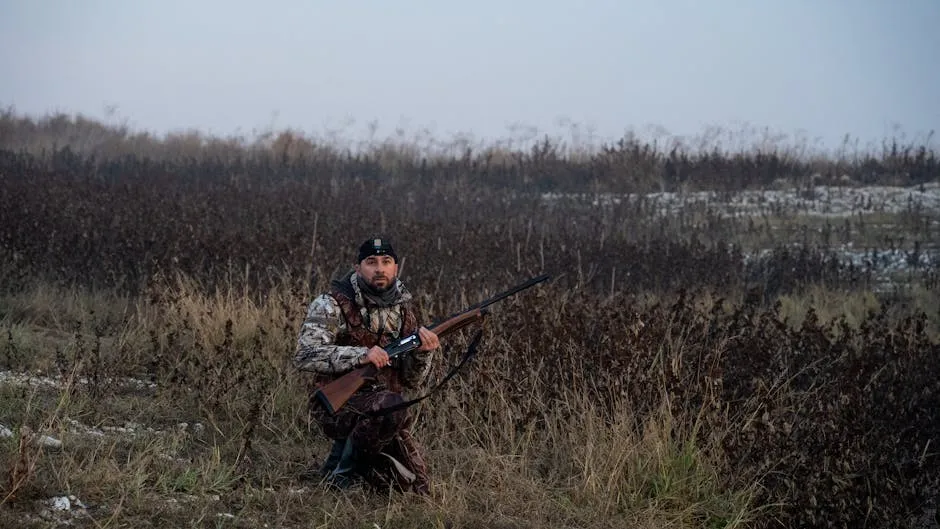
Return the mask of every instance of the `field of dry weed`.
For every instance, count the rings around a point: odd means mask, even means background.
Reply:
[[[786,152],[663,152],[636,141],[609,146],[590,156],[570,156],[546,142],[524,152],[491,151],[414,159],[414,146],[385,144],[356,155],[284,133],[261,147],[199,139],[161,141],[86,121],[26,119],[5,113],[0,129],[0,523],[12,527],[503,527],[910,527],[935,508],[940,477],[940,299],[940,261],[928,245],[940,228],[938,212],[920,207],[877,213],[878,225],[892,224],[892,243],[918,257],[887,284],[867,265],[847,260],[820,242],[820,218],[789,215],[739,218],[702,206],[663,216],[658,205],[640,200],[603,205],[543,199],[543,193],[640,193],[691,188],[733,190],[823,180],[910,186],[936,183],[940,169],[933,151],[890,144],[880,155],[801,161]],[[299,477],[329,446],[306,416],[305,378],[289,366],[300,323],[309,300],[352,263],[357,242],[376,233],[390,235],[403,258],[402,275],[426,321],[454,312],[536,274],[549,273],[552,280],[493,307],[477,357],[439,393],[416,408],[416,436],[427,449],[433,482],[431,497],[330,491]],[[841,237],[876,252],[885,241],[872,233],[875,214],[857,214],[831,227]],[[457,359],[468,336],[446,340],[431,378],[436,381]],[[48,149],[42,141],[69,137]]]

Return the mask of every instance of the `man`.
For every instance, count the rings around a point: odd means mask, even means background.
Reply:
[[[350,485],[358,475],[372,476],[379,483],[389,482],[421,494],[428,494],[428,475],[421,451],[410,432],[412,418],[406,408],[370,417],[367,412],[380,410],[404,402],[403,389],[417,389],[425,380],[431,367],[431,352],[439,347],[438,335],[419,325],[411,304],[412,296],[398,277],[399,263],[397,254],[388,239],[376,238],[362,242],[354,270],[331,282],[329,292],[321,294],[311,302],[299,336],[294,361],[296,369],[314,373],[313,384],[315,389],[352,370],[370,363],[380,370],[375,382],[366,384],[334,415],[330,415],[311,394],[309,403],[311,414],[326,436],[333,441],[333,449],[319,472],[327,482],[343,488]],[[390,365],[389,356],[383,348],[391,342],[418,331],[422,346]]]

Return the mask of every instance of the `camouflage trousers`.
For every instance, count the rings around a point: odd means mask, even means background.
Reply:
[[[312,397],[310,403],[311,417],[319,424],[325,436],[334,441],[349,439],[354,447],[371,466],[372,482],[381,485],[395,484],[404,490],[412,490],[422,494],[428,492],[429,480],[427,466],[420,446],[411,433],[413,419],[407,408],[373,417],[367,413],[405,402],[401,394],[383,389],[366,389],[358,392],[334,415],[330,415]],[[416,477],[410,481],[394,470],[383,453],[392,457],[403,464]]]

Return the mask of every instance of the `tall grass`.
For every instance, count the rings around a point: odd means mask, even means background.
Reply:
[[[701,208],[663,217],[657,204],[641,200],[601,208],[539,198],[541,190],[607,191],[761,185],[770,178],[810,178],[826,167],[908,184],[937,178],[932,151],[896,150],[852,161],[709,148],[684,157],[653,144],[626,142],[575,155],[545,141],[526,149],[429,155],[421,144],[391,144],[358,152],[282,134],[269,144],[213,143],[196,135],[176,143],[72,118],[34,120],[9,113],[2,118],[0,162],[0,367],[0,421],[14,436],[0,439],[4,489],[0,522],[24,526],[71,522],[84,526],[183,525],[390,527],[643,527],[904,526],[908,514],[925,508],[937,486],[940,394],[936,260],[918,268],[893,292],[874,292],[873,270],[846,262],[824,245],[772,229],[779,219],[764,218],[766,229]],[[305,304],[351,262],[356,241],[377,232],[392,234],[403,257],[402,272],[426,321],[451,313],[529,276],[549,272],[553,281],[500,304],[487,321],[481,354],[446,389],[418,408],[416,435],[427,446],[434,482],[431,498],[330,492],[298,478],[328,447],[306,414],[306,379],[289,365]],[[934,213],[911,207],[902,228],[915,241],[928,238]],[[70,493],[90,507],[66,514],[49,511],[42,499]],[[466,343],[460,336],[447,343],[432,373],[440,378]],[[765,255],[750,258],[742,247],[771,233],[777,237]],[[681,183],[663,181],[669,159],[693,176]],[[61,449],[40,448],[29,431],[61,438]]]
[[[381,500],[356,492],[347,498],[299,481],[298,474],[326,451],[327,445],[306,418],[304,384],[288,365],[296,314],[284,326],[282,307],[303,301],[284,284],[260,307],[232,292],[208,294],[191,282],[179,281],[167,290],[165,298],[130,315],[138,330],[123,348],[107,332],[97,337],[105,376],[92,377],[91,339],[75,336],[63,344],[70,351],[59,372],[42,371],[63,385],[56,388],[6,382],[0,389],[9,414],[2,419],[19,428],[44,419],[35,427],[63,441],[63,450],[34,452],[9,445],[3,469],[15,469],[2,520],[28,521],[33,502],[66,492],[97,508],[81,514],[87,523],[124,524],[153,518],[178,525],[236,509],[239,522],[247,526],[274,517],[288,523],[320,510],[355,527],[367,521],[398,527],[422,527],[431,522],[455,526],[638,526],[735,527],[751,519],[755,509],[753,483],[728,479],[728,462],[708,438],[699,439],[694,417],[680,417],[664,403],[641,418],[621,395],[599,407],[594,382],[578,375],[551,400],[532,400],[520,395],[519,372],[500,372],[499,359],[512,355],[514,344],[503,338],[513,333],[503,322],[493,321],[485,359],[434,403],[420,410],[416,434],[428,449],[434,477],[433,497],[427,501],[392,497]],[[56,360],[49,350],[36,352],[18,371],[35,372]],[[4,300],[4,311],[15,311],[34,302],[22,294]],[[62,297],[80,305],[89,301],[83,294],[62,292]],[[61,403],[51,416],[41,401]],[[25,391],[35,396],[24,405],[18,398]],[[529,381],[524,392],[537,392],[538,385]],[[33,465],[25,470],[18,461],[25,457]],[[454,357],[460,340],[446,349]],[[446,367],[440,358],[436,374]]]

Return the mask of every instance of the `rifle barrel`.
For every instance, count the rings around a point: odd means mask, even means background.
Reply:
[[[484,308],[544,281],[550,278],[546,273],[532,278],[510,289],[500,293],[490,298],[470,306],[463,310],[446,317],[433,322],[432,325],[437,325],[442,322],[457,316],[466,312]]]
[[[525,282],[514,287],[493,297],[467,309],[468,310],[473,310],[477,308],[483,308],[530,287],[549,279],[550,275],[544,274],[530,279]]]

